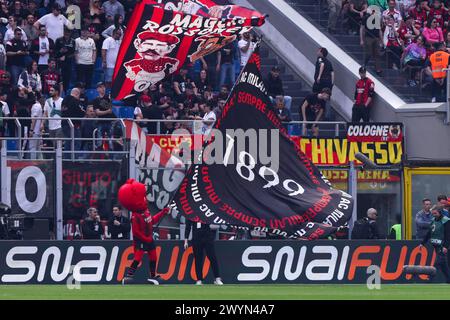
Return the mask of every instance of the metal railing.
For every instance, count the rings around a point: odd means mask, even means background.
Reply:
[[[71,154],[71,159],[75,160],[77,154],[89,153],[92,154],[127,154],[127,150],[119,151],[103,150],[99,151],[95,150],[95,146],[98,141],[104,139],[104,137],[97,138],[94,133],[98,132],[98,128],[93,129],[93,136],[90,138],[75,137],[75,129],[81,130],[81,123],[79,128],[73,123],[77,121],[94,121],[97,123],[115,122],[121,126],[122,130],[122,135],[116,138],[112,137],[111,131],[108,134],[108,143],[112,143],[122,141],[126,138],[126,128],[124,120],[120,118],[63,118],[41,117],[0,117],[4,124],[8,121],[13,121],[15,126],[14,130],[8,126],[9,131],[15,131],[15,136],[8,136],[0,137],[0,140],[13,141],[17,141],[18,145],[17,150],[9,150],[9,153],[17,153],[18,159],[23,159],[24,154],[38,153],[43,154],[55,154],[56,141],[70,142],[70,146],[69,150],[63,150],[62,154]],[[28,126],[24,126],[22,121],[29,121],[31,126],[31,120],[42,121],[61,121],[61,131],[64,131],[63,126],[67,125],[70,133],[69,136],[59,137],[52,137],[46,136],[46,130],[38,132],[37,137],[28,136],[29,130]],[[41,142],[44,140],[53,143],[53,150],[43,150],[39,148],[39,150],[25,150],[26,142],[33,141]],[[76,142],[90,142],[93,146],[93,150],[75,150]],[[111,128],[114,125],[111,123]]]
[[[76,118],[26,117],[2,117],[4,125],[8,120],[8,126],[14,125],[14,128],[8,127],[10,133],[15,131],[15,136],[0,137],[0,141],[15,141],[15,147],[7,146],[7,156],[20,159],[53,159],[56,155],[56,142],[61,141],[64,147],[61,151],[64,160],[81,161],[98,161],[117,160],[130,155],[130,147],[126,135],[126,122],[120,118]],[[201,134],[202,120],[173,120],[125,119],[137,124],[149,135],[165,135],[164,127],[170,127],[176,129],[186,129],[192,134]],[[307,121],[282,122],[289,134],[302,136],[302,133],[307,131],[307,124],[317,124],[320,129],[318,137],[339,137],[346,129],[347,123],[322,121],[315,122]],[[61,121],[61,130],[65,136],[62,137],[49,137],[47,131],[40,132],[34,136],[30,135],[28,127],[31,126],[31,120],[42,121],[45,127],[46,121]],[[95,127],[92,132],[92,137],[81,137],[81,132],[84,124],[95,120]],[[98,133],[105,133],[101,128],[101,123],[110,122],[107,136]],[[156,128],[152,128],[151,132],[146,132],[148,125],[152,123],[156,124]],[[29,143],[36,140],[32,149]],[[116,132],[112,132],[113,126]],[[120,126],[120,133],[117,127]],[[76,135],[76,130],[80,131]]]

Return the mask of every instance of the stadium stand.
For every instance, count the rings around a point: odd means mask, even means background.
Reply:
[[[333,40],[352,57],[361,64],[364,64],[365,57],[363,48],[360,44],[360,39],[359,30],[360,21],[354,21],[354,17],[344,13],[347,9],[341,8],[341,12],[338,12],[338,20],[336,32],[330,33],[328,29],[329,21],[329,13],[327,1],[305,0],[291,0],[286,2],[310,20],[316,26],[324,33]],[[430,86],[426,86],[426,79],[418,78],[417,85],[412,87],[408,84],[409,73],[401,68],[395,70],[388,66],[386,50],[380,57],[382,70],[381,75],[377,75],[378,79],[385,83],[401,97],[406,102],[429,102],[431,97]],[[368,64],[369,69],[375,74],[374,60],[371,59]],[[353,33],[349,31],[348,23],[358,26],[358,29],[353,29]],[[404,19],[408,16],[405,13]],[[347,2],[347,7],[349,6],[349,2]]]

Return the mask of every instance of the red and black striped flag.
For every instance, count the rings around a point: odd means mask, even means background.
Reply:
[[[233,5],[218,5],[214,2],[209,0],[185,0],[171,1],[160,4],[153,0],[145,0],[137,4],[127,28],[118,56],[114,72],[112,94],[113,98],[119,100],[133,94],[141,92],[152,85],[158,83],[177,71],[186,63],[192,63],[204,56],[220,49],[238,38],[239,34],[249,31],[254,26],[261,26],[264,22],[264,16],[257,12],[249,9]]]

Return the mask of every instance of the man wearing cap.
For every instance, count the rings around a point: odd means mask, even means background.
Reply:
[[[168,56],[174,49],[179,42],[178,37],[168,34],[161,34],[157,32],[145,31],[140,33],[139,32],[137,39],[135,39],[134,44],[140,57],[139,59],[134,59],[127,62],[124,65],[127,71],[126,77],[135,82],[134,89],[136,91],[141,92],[153,84],[157,83],[165,78],[165,71],[168,67],[170,73],[174,73],[177,69],[180,60]]]
[[[352,111],[352,122],[360,122],[361,118],[365,122],[369,122],[370,118],[370,113],[371,105],[374,94],[374,84],[372,80],[367,77],[365,67],[360,67],[359,74],[361,79],[357,81],[356,85],[355,94],[355,100],[354,105]]]

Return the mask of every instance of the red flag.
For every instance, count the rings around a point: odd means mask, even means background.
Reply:
[[[113,98],[118,100],[143,91],[152,85],[158,83],[177,71],[186,61],[193,62],[208,54],[216,51],[237,39],[238,35],[251,30],[253,26],[261,26],[264,22],[264,17],[258,12],[245,8],[233,5],[221,6],[210,0],[186,0],[172,1],[157,5],[153,0],[144,0],[137,5],[128,26],[120,48],[114,73],[112,93]]]

